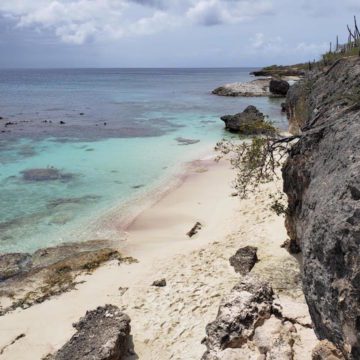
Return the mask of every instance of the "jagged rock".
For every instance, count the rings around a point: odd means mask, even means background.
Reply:
[[[270,318],[272,309],[273,291],[269,284],[254,277],[247,276],[232,289],[231,293],[223,299],[220,305],[217,317],[215,321],[207,325],[206,330],[207,336],[204,341],[207,348],[206,352],[201,359],[205,360],[213,360],[222,358],[221,352],[228,348],[241,348],[254,334],[256,327],[263,323],[265,320]]]
[[[164,277],[163,279],[154,281],[152,285],[152,286],[161,287],[165,287],[167,285],[166,280]]]
[[[294,325],[287,321],[284,322],[272,315],[269,320],[265,321],[264,325],[257,327],[254,334],[253,340],[261,354],[265,355],[267,360],[292,360],[293,346],[294,342],[293,335],[296,331]]]
[[[16,275],[22,272],[29,270],[31,267],[31,255],[26,253],[11,253],[7,254],[0,255],[0,281],[3,281]]]
[[[233,115],[227,115],[220,117],[225,123],[225,128],[231,132],[238,133],[245,135],[272,134],[276,132],[275,128],[265,121],[265,116],[254,106],[250,105],[241,113]]]
[[[223,96],[230,96],[235,97],[240,96],[247,97],[266,96],[270,96],[269,87],[270,79],[258,79],[247,83],[236,83],[228,84],[218,87],[211,92],[216,95]]]
[[[290,90],[288,97],[290,121],[301,129],[302,135],[298,143],[294,145],[283,169],[284,189],[288,197],[288,211],[286,217],[286,224],[289,237],[301,250],[302,274],[303,288],[316,333],[320,339],[326,339],[335,344],[343,353],[346,359],[360,359],[360,230],[360,204],[359,200],[360,180],[360,118],[359,95],[360,59],[355,57],[338,61],[328,71],[321,73],[313,73]]]
[[[258,260],[257,255],[257,248],[252,246],[247,246],[242,248],[241,248],[229,259],[231,266],[233,266],[236,272],[242,274],[240,275],[245,275],[249,273],[254,266]]]
[[[77,323],[73,325],[77,331],[69,341],[54,355],[49,358],[56,360],[119,360],[127,356],[132,352],[130,334],[130,318],[119,310],[115,305],[107,305],[103,307],[99,307],[95,310],[87,312],[85,316]]]
[[[312,360],[345,360],[345,359],[341,352],[330,342],[326,340],[324,340],[319,342],[313,350],[312,355]]]
[[[273,94],[283,96],[285,97],[290,87],[289,83],[287,81],[275,79],[272,79],[270,82],[270,92]]]

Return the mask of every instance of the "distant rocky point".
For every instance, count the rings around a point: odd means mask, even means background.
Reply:
[[[270,79],[257,79],[247,83],[242,83],[238,82],[236,83],[226,84],[217,88],[212,91],[213,94],[221,96],[229,96],[238,97],[236,96],[250,97],[267,96],[271,95],[269,88],[270,84]]]

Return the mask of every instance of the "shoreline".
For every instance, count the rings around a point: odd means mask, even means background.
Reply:
[[[19,309],[0,317],[0,349],[5,349],[0,359],[39,359],[59,349],[75,332],[71,325],[88,311],[111,302],[130,316],[135,350],[140,359],[199,359],[206,348],[200,344],[205,335],[205,326],[216,317],[220,299],[242,278],[232,270],[228,259],[241,245],[258,245],[260,261],[252,272],[269,280],[276,291],[283,295],[286,303],[302,309],[299,316],[304,322],[308,321],[299,283],[294,281],[299,271],[297,263],[280,245],[285,240],[286,234],[283,219],[270,211],[268,193],[281,186],[281,182],[267,184],[245,201],[231,195],[233,191],[231,184],[234,172],[226,159],[216,163],[204,159],[202,171],[191,170],[180,185],[167,193],[154,204],[139,215],[128,225],[124,249],[125,254],[136,258],[139,262],[119,265],[116,261],[107,262],[90,275],[84,274],[79,276],[75,289],[50,298],[25,310]],[[191,240],[186,234],[198,220],[204,226]],[[152,282],[166,277],[167,285],[164,289],[151,286]],[[11,344],[20,334],[25,334],[22,338]]]

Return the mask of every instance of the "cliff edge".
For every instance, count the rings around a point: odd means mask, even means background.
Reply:
[[[325,71],[310,74],[290,89],[287,99],[287,109],[291,131],[300,135],[300,139],[292,149],[283,170],[284,190],[288,197],[289,208],[286,219],[286,225],[290,241],[290,248],[294,252],[300,252],[300,258],[304,291],[317,336],[321,339],[327,339],[339,348],[347,359],[360,359],[360,175],[360,57],[339,60]]]

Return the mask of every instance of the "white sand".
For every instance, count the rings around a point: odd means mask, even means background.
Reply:
[[[62,346],[74,333],[72,326],[86,311],[108,303],[118,306],[131,317],[135,349],[140,359],[199,359],[206,348],[200,343],[205,335],[205,325],[215,318],[221,297],[232,288],[239,279],[230,266],[228,259],[241,246],[254,245],[259,247],[260,262],[255,266],[254,271],[267,277],[275,287],[286,287],[286,275],[283,270],[285,263],[297,272],[297,263],[279,245],[287,238],[282,219],[269,210],[269,192],[282,184],[275,183],[265,186],[261,192],[245,201],[232,196],[231,181],[234,175],[226,160],[217,164],[210,160],[197,163],[180,186],[167,194],[153,206],[140,214],[127,230],[128,237],[123,249],[125,253],[138,259],[140,263],[119,266],[114,262],[106,264],[91,275],[83,276],[84,283],[78,285],[76,290],[61,295],[25,310],[17,310],[0,318],[0,350],[23,332],[25,336],[5,349],[0,359],[38,359]],[[203,224],[203,229],[194,238],[190,239],[185,235],[198,220]],[[163,288],[152,287],[151,282],[165,277],[168,285]],[[303,306],[304,302],[300,292],[297,302]],[[289,283],[288,292],[294,292]]]

